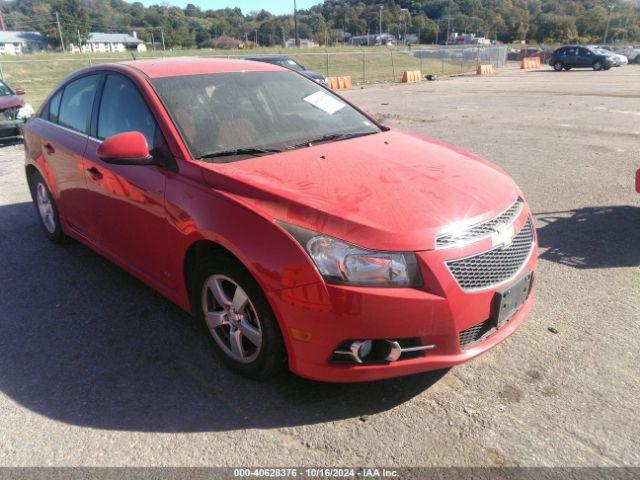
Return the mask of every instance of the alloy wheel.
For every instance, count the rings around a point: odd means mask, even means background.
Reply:
[[[263,339],[262,329],[258,315],[251,301],[245,291],[232,279],[223,275],[215,274],[208,277],[203,286],[201,294],[202,310],[207,327],[214,340],[226,355],[232,359],[241,363],[250,363],[256,359],[260,352]]]
[[[41,219],[47,231],[52,235],[56,229],[56,224],[55,215],[52,202],[46,187],[42,182],[38,182],[36,186],[36,202]]]

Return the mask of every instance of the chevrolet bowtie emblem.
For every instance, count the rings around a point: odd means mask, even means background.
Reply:
[[[508,225],[502,225],[494,229],[495,233],[491,235],[493,248],[501,245],[505,247],[511,245],[512,242],[515,235],[515,229],[513,224]]]

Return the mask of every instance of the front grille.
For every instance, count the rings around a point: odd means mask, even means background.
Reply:
[[[492,335],[495,330],[495,326],[491,319],[488,319],[469,328],[459,333],[459,341],[461,348],[467,347],[479,341]]]
[[[528,259],[533,247],[534,238],[531,218],[526,223],[514,237],[512,243],[507,246],[501,246],[489,251],[469,257],[447,262],[447,266],[459,285],[464,290],[486,289],[504,282],[513,277],[523,266]]]
[[[436,238],[436,248],[441,249],[470,243],[490,236],[496,232],[497,228],[503,225],[509,225],[519,217],[525,202],[519,197],[512,205],[499,215],[488,221],[473,226],[462,232],[458,233],[445,234],[441,235]]]
[[[12,107],[0,110],[0,115],[5,116],[3,117],[7,120],[16,120],[18,115],[19,107]]]

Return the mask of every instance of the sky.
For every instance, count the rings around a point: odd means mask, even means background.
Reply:
[[[205,10],[210,9],[214,10],[229,7],[233,8],[237,7],[241,8],[244,14],[254,10],[259,10],[263,9],[275,14],[293,13],[293,0],[271,0],[267,1],[253,0],[141,0],[143,4],[147,6],[155,4],[167,4],[185,7],[189,2]],[[321,2],[321,0],[297,0],[297,9],[304,9]]]

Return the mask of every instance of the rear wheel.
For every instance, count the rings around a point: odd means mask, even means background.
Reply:
[[[592,67],[594,71],[597,71],[602,70],[603,66],[601,61],[597,60],[593,63]]]
[[[226,254],[212,254],[199,263],[193,276],[192,297],[195,312],[209,333],[214,351],[227,367],[235,372],[251,378],[264,379],[272,377],[284,369],[286,362],[286,352],[278,324],[263,292],[248,271],[238,262]]]
[[[28,176],[28,181],[32,197],[40,223],[49,239],[56,243],[65,243],[68,239],[64,233],[61,226],[58,210],[52,195],[45,181],[39,172],[34,172]]]
[[[555,71],[562,71],[562,70],[564,67],[562,62],[558,61],[556,61],[553,66]]]

